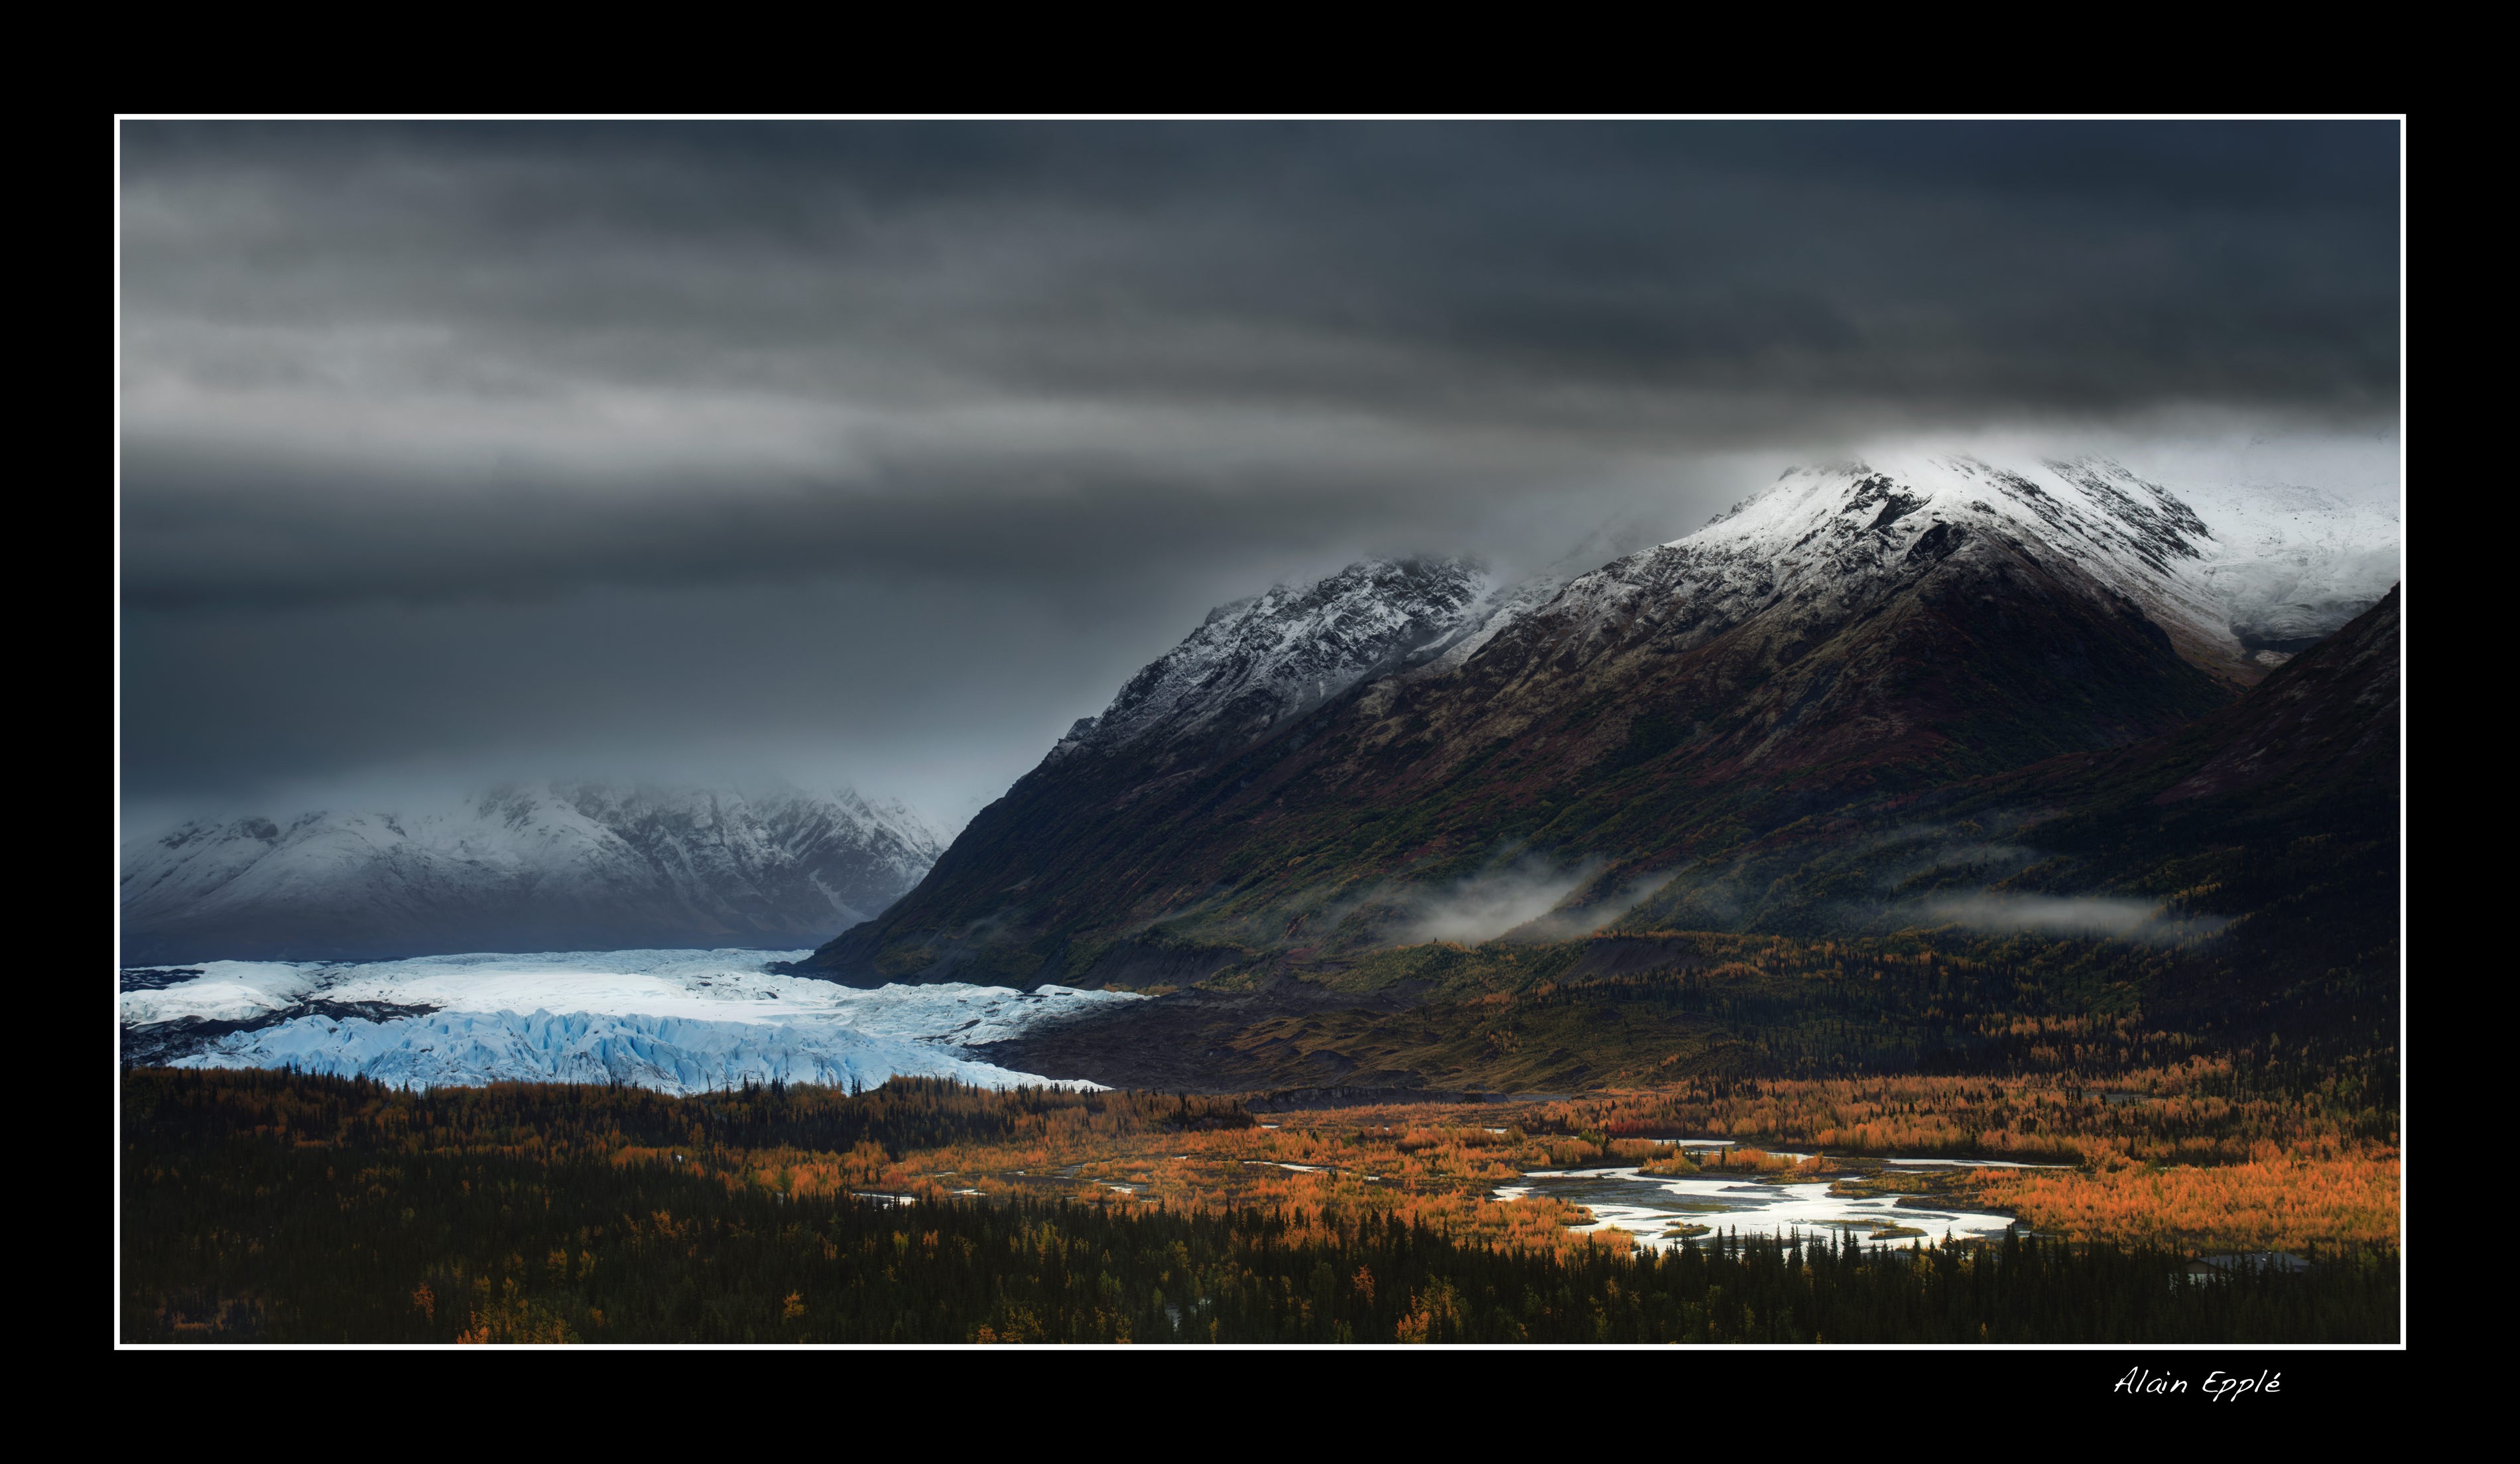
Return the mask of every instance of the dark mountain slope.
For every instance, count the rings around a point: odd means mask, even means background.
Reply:
[[[2093,946],[2092,961],[2152,968],[2140,994],[2145,1011],[2194,1027],[2292,1014],[2316,1026],[2387,1024],[2397,996],[2400,908],[2400,594],[2394,591],[2345,627],[2291,661],[2236,704],[2167,737],[2105,754],[2073,755],[1917,796],[1880,800],[1798,824],[1685,870],[1622,925],[1815,935],[1936,928],[1962,941],[2121,936]],[[2161,953],[2145,964],[2126,954],[2148,945]]]
[[[1440,928],[1479,939],[1560,904],[1559,925],[1612,919],[1645,881],[1822,810],[2154,736],[2227,704],[2252,673],[2189,613],[2173,571],[2191,549],[2176,499],[2082,488],[2062,470],[2032,480],[1957,459],[1909,480],[1856,465],[1791,477],[1722,526],[1582,576],[1543,605],[1439,624],[1390,616],[1389,664],[1250,738],[1072,738],[978,819],[901,905],[819,951],[807,968],[850,982],[912,979],[1190,980],[1266,950],[1316,963]]]
[[[1424,944],[1373,953],[1343,971],[1300,981],[1267,969],[1095,1019],[1031,1031],[992,1056],[1048,1075],[1222,1089],[1298,1083],[1553,1089],[1703,1074],[1742,1077],[1901,1071],[2000,1072],[2058,1063],[2060,1039],[2092,1070],[2153,1065],[2243,1045],[2301,1067],[2341,1061],[2376,1092],[2393,1083],[2398,960],[2399,603],[2395,593],[2231,706],[2165,737],[1805,819],[1690,867],[1606,933],[1557,943]],[[1988,929],[1984,917],[2026,908],[2067,915],[2096,904],[2115,928]],[[1938,897],[1980,912],[1978,922],[1925,914]]]
[[[2283,850],[2342,859],[2349,848],[2395,857],[2399,760],[2400,598],[2394,590],[2377,605],[2279,669],[2236,703],[2172,734],[2123,749],[2048,759],[2015,771],[1906,796],[1872,800],[1787,826],[1722,858],[1702,860],[1642,906],[1631,919],[1700,928],[1810,933],[1846,925],[1851,905],[1868,901],[1897,916],[1896,897],[1962,887],[2018,892],[2128,894],[2174,900],[2188,913],[2235,919],[2285,898],[2293,879],[2267,871]],[[1859,869],[1871,884],[1859,895],[1850,878]]]

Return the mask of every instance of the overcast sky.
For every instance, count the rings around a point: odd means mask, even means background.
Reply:
[[[1646,124],[124,124],[121,135],[123,763],[127,829],[170,815],[561,773],[701,781],[767,772],[900,796],[954,828],[1217,604],[1374,552],[1478,553],[1508,572],[1681,535],[1791,464],[1896,439],[2109,450],[2163,477],[2287,479],[2367,495],[2397,492],[2399,129],[2392,123],[1676,123]]]

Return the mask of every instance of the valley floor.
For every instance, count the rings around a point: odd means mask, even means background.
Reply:
[[[2335,967],[2306,985],[2288,963],[2223,959],[2224,946],[1909,935],[1856,940],[1643,931],[1543,945],[1420,943],[1343,965],[1230,971],[1189,989],[1134,992],[936,984],[856,989],[776,969],[762,952],[586,952],[368,964],[222,963],[123,974],[120,1251],[124,1341],[1381,1341],[2388,1342],[2397,1338],[2402,1183],[2393,1004]]]
[[[2398,1163],[2392,1133],[2369,1134],[2328,1095],[2250,1088],[2207,1064],[2078,1089],[2051,1078],[1694,1083],[1546,1101],[1354,1102],[1325,1092],[1246,1099],[976,1087],[907,1077],[862,1094],[784,1083],[682,1098],[631,1088],[512,1084],[418,1092],[303,1074],[136,1070],[124,1077],[122,1265],[125,1341],[2392,1341],[2397,1335]],[[1682,1203],[1625,1208],[1597,1199],[1601,1183]],[[1799,1223],[1762,1224],[1786,1200]]]

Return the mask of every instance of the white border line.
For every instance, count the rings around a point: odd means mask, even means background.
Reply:
[[[2106,114],[2102,111],[2022,111],[2018,114],[1799,114],[1790,111],[1713,111],[1709,114],[1369,114],[1338,110],[1318,114],[185,114],[181,110],[113,114],[113,961],[121,976],[121,813],[123,799],[123,125],[129,121],[2394,121],[2397,125],[2397,480],[2401,522],[2410,516],[2407,490],[2407,114],[2404,111],[2268,111],[2264,114],[2217,114],[2213,111],[2154,111],[2150,114]],[[2397,706],[2397,1106],[2399,1132],[2397,1178],[2397,1343],[2299,1343],[2279,1350],[2406,1350],[2407,1314],[2407,1137],[2409,1013],[2407,1009],[2407,658],[2401,653]],[[1732,1350],[2228,1350],[2244,1343],[1708,1343]],[[1412,1350],[1413,1343],[1005,1343],[1022,1349],[1066,1350]],[[976,1343],[584,1343],[611,1350],[966,1350]],[[192,1344],[121,1342],[123,1266],[123,1158],[117,1121],[105,1136],[113,1168],[113,1304],[109,1315],[115,1350],[187,1350]],[[1484,1350],[1642,1350],[1666,1343],[1438,1343],[1445,1348]],[[121,1115],[121,995],[115,995],[109,1030],[109,1113]],[[282,1350],[439,1350],[432,1343],[258,1343]],[[2399,564],[2399,644],[2404,648],[2411,596],[2404,559]]]

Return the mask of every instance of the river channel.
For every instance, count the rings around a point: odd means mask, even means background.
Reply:
[[[1641,1246],[1663,1250],[1716,1234],[1787,1238],[1797,1233],[1816,1238],[1837,1231],[1859,1242],[1906,1245],[1919,1237],[1895,1231],[1917,1231],[1928,1241],[2001,1238],[2017,1223],[2012,1216],[1955,1206],[1941,1198],[1912,1195],[1832,1195],[1833,1181],[1884,1172],[1946,1173],[1953,1167],[2048,1167],[1991,1161],[1957,1162],[1946,1159],[1840,1159],[1834,1162],[1858,1172],[1816,1182],[1770,1183],[1745,1174],[1709,1173],[1679,1177],[1647,1176],[1635,1166],[1525,1171],[1519,1182],[1497,1187],[1492,1197],[1501,1202],[1540,1195],[1586,1207],[1594,1217],[1576,1231],[1629,1231]],[[1681,1147],[1701,1152],[1727,1146],[1714,1141],[1680,1140]]]

